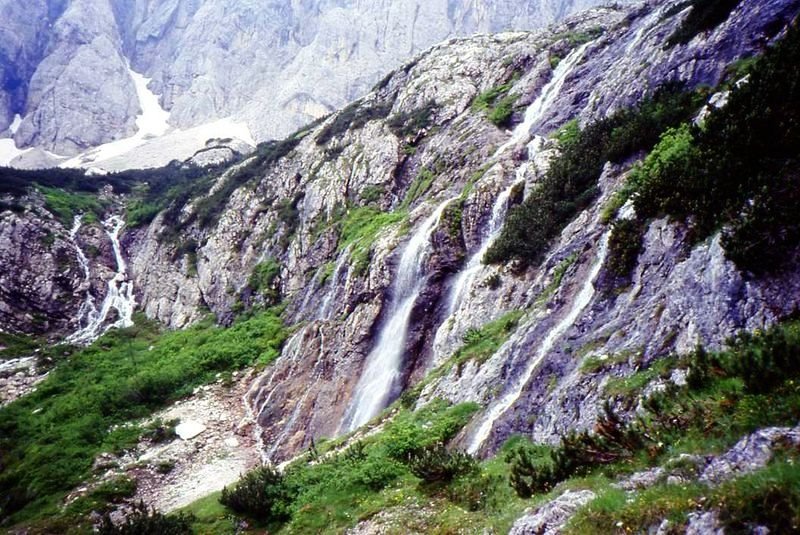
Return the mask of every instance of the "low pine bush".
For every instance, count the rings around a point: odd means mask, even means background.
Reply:
[[[408,462],[408,467],[413,474],[427,483],[448,482],[459,476],[472,473],[478,470],[477,460],[469,454],[459,450],[451,451],[440,443],[424,449],[418,453],[411,456]]]
[[[279,521],[289,519],[291,512],[292,494],[282,474],[269,466],[261,466],[248,473],[237,482],[233,489],[224,488],[219,501],[223,505],[238,513],[254,518],[266,521]]]

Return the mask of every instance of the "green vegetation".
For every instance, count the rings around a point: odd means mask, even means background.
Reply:
[[[513,78],[512,81],[500,86],[490,89],[485,92],[478,95],[472,105],[472,109],[476,111],[484,111],[491,122],[500,127],[507,126],[511,118],[518,95],[513,94],[509,94],[515,80]]]
[[[538,307],[547,304],[560,287],[566,273],[577,261],[579,257],[579,253],[574,253],[563,260],[554,268],[552,280],[543,290],[541,294],[537,298],[535,303]]]
[[[191,525],[193,518],[181,514],[168,516],[147,507],[142,501],[133,506],[132,510],[121,524],[115,525],[108,514],[104,516],[96,532],[102,535],[192,535]]]
[[[596,39],[604,33],[603,27],[595,27],[587,29],[586,31],[569,31],[554,35],[554,41],[566,40],[569,46],[573,48],[587,43]]]
[[[712,30],[725,21],[741,0],[691,0],[677,5],[672,14],[676,14],[691,5],[691,10],[679,27],[668,39],[664,48],[668,49],[680,44],[685,44],[692,40],[695,36],[703,32]]]
[[[385,193],[385,187],[376,185],[371,185],[371,184],[364,187],[360,193],[360,197],[364,204],[371,204],[379,202],[383,197]]]
[[[775,461],[765,469],[725,483],[713,489],[698,483],[683,485],[660,484],[636,494],[632,499],[622,490],[609,488],[597,499],[577,514],[571,521],[566,532],[577,534],[605,534],[619,531],[632,532],[646,531],[648,527],[659,524],[665,518],[679,525],[685,523],[689,515],[712,507],[720,512],[719,516],[726,533],[750,533],[753,525],[765,526],[773,533],[795,533],[800,527],[800,467],[792,459]]]
[[[60,189],[48,187],[41,187],[39,188],[44,197],[46,209],[50,212],[66,226],[71,227],[75,215],[86,214],[85,222],[87,223],[102,217],[105,208],[96,196],[88,193],[75,193]]]
[[[764,54],[750,69],[749,82],[734,90],[725,108],[713,111],[701,128],[686,125],[666,132],[659,143],[632,176],[636,210],[641,217],[646,218],[667,214],[678,220],[689,220],[694,237],[700,240],[723,228],[723,243],[727,256],[741,268],[757,274],[781,268],[791,256],[800,239],[800,213],[796,210],[800,197],[800,175],[797,170],[800,141],[797,125],[800,120],[800,73],[795,67],[800,60],[800,30],[793,26],[783,40]]]
[[[524,311],[514,310],[487,324],[479,329],[471,328],[466,331],[463,338],[464,345],[454,355],[455,363],[460,365],[470,360],[474,360],[481,363],[491,357],[516,329],[520,320],[524,315]]]
[[[325,145],[335,137],[345,133],[351,129],[360,129],[370,121],[374,120],[385,119],[391,112],[394,102],[364,103],[363,99],[350,104],[339,112],[330,123],[325,126],[316,137],[316,145]]]
[[[436,178],[434,172],[427,168],[422,168],[416,178],[409,187],[401,205],[402,208],[406,208],[428,191]]]
[[[224,488],[219,499],[220,503],[237,513],[261,520],[283,521],[291,516],[290,508],[292,500],[288,486],[283,475],[272,467],[262,466],[248,473],[238,481],[233,489]]]
[[[525,508],[561,494],[566,489],[592,488],[599,498],[578,512],[569,527],[572,533],[605,533],[617,531],[620,524],[634,532],[643,532],[655,521],[667,517],[682,522],[688,513],[712,507],[719,509],[724,523],[734,532],[755,521],[779,532],[796,525],[798,517],[798,472],[795,458],[780,458],[766,469],[712,489],[698,484],[660,485],[632,497],[610,485],[617,477],[660,464],[694,475],[692,467],[673,460],[683,453],[715,454],[728,449],[744,435],[767,425],[794,425],[800,416],[800,322],[794,321],[764,332],[738,336],[723,352],[711,354],[699,350],[681,357],[660,359],[638,374],[636,381],[647,383],[677,367],[689,368],[690,386],[673,386],[645,402],[645,412],[626,423],[608,405],[592,433],[571,433],[555,447],[532,444],[519,437],[510,438],[495,458],[481,463],[447,445],[479,407],[473,404],[450,406],[439,400],[415,412],[398,404],[387,412],[381,430],[341,450],[341,441],[327,442],[319,450],[312,444],[306,457],[289,466],[282,477],[273,477],[255,490],[273,489],[283,502],[278,515],[261,516],[260,523],[274,533],[338,533],[382,511],[399,513],[398,526],[425,532],[505,532]],[[211,526],[230,525],[226,512],[207,498],[189,508],[189,512],[204,511],[192,525],[196,533],[213,533]],[[748,386],[744,368],[752,366],[757,374],[768,377],[767,387]],[[631,401],[637,399],[638,390],[621,394]]]
[[[216,224],[229,199],[236,190],[246,184],[263,177],[269,168],[293,151],[302,140],[302,136],[295,135],[280,141],[270,141],[259,144],[254,155],[248,163],[226,178],[219,178],[224,180],[220,186],[216,187],[213,193],[198,200],[190,217],[183,225],[187,226],[195,221],[203,228],[208,228]]]
[[[70,359],[60,363],[38,387],[36,391],[0,409],[0,447],[3,469],[0,479],[0,518],[14,522],[29,520],[52,510],[66,492],[89,477],[94,456],[103,451],[119,452],[134,446],[143,430],[127,423],[148,415],[165,404],[191,393],[195,386],[214,380],[218,373],[254,365],[264,366],[276,359],[287,332],[275,308],[236,323],[228,329],[217,328],[208,321],[183,331],[161,333],[156,325],[141,316],[136,317],[136,327],[111,331],[90,346],[74,353]]]
[[[250,291],[262,298],[267,306],[275,306],[281,301],[280,280],[279,281],[281,266],[278,261],[273,258],[268,258],[255,266],[248,281],[248,287]]]
[[[371,207],[357,207],[348,209],[343,220],[337,223],[341,229],[338,250],[342,251],[351,246],[351,256],[353,269],[358,273],[362,273],[368,268],[371,256],[372,246],[379,235],[384,229],[405,219],[406,215],[405,211],[383,212]]]
[[[557,140],[561,146],[568,146],[578,141],[580,137],[581,131],[578,119],[574,119],[565,123],[551,135],[551,138]]]
[[[398,114],[390,118],[387,123],[392,132],[399,138],[415,137],[423,130],[429,127],[434,113],[438,106],[434,100],[430,100],[420,108],[411,111]]]
[[[638,258],[642,248],[642,243],[645,226],[639,219],[620,219],[613,222],[608,247],[608,259],[605,267],[612,280],[608,281],[608,286],[615,288],[625,287],[630,284],[632,273],[638,262]]]
[[[179,511],[190,518],[192,523],[192,532],[198,535],[216,535],[228,533],[235,533],[238,522],[235,516],[224,506],[219,501],[222,492],[216,492],[198,500]]]
[[[467,453],[459,450],[450,451],[442,444],[437,444],[425,448],[419,452],[411,455],[408,462],[408,467],[412,474],[427,483],[451,482],[457,477],[474,473],[479,470],[478,461]]]
[[[43,344],[43,341],[29,335],[15,334],[2,332],[0,335],[0,360],[13,359],[30,355]]]
[[[576,136],[571,126],[572,134],[565,136],[567,143],[562,146],[562,152],[552,163],[545,176],[524,202],[511,210],[500,236],[487,252],[484,262],[497,263],[515,260],[522,266],[534,264],[541,260],[551,241],[579,212],[587,207],[597,197],[597,181],[607,161],[619,163],[639,151],[650,149],[657,143],[660,132],[689,118],[699,105],[699,95],[685,92],[681,86],[671,84],[662,88],[634,109],[619,112],[613,116],[590,124]]]
[[[793,321],[761,333],[740,336],[730,342],[727,350],[712,355],[701,349],[678,359],[659,360],[654,368],[662,374],[677,365],[689,368],[689,387],[672,386],[664,392],[655,394],[645,402],[646,411],[630,422],[623,422],[607,404],[604,415],[596,425],[593,433],[573,433],[564,437],[558,447],[550,450],[537,446],[519,447],[512,456],[511,481],[519,495],[525,497],[549,491],[566,479],[601,473],[615,475],[664,463],[682,453],[715,453],[729,448],[741,437],[762,427],[777,425],[794,425],[800,415],[800,367],[800,322]],[[645,531],[652,521],[670,515],[671,508],[680,504],[681,496],[709,494],[709,488],[698,485],[686,487],[666,485],[640,493],[634,501],[617,499],[619,490],[609,488],[572,523],[577,532],[606,533],[608,526],[621,522],[632,532]],[[683,502],[682,513],[719,502],[699,500]],[[774,496],[778,503],[792,502],[796,493],[780,490]],[[766,523],[783,522],[786,517],[767,514]],[[730,514],[742,521],[741,509],[736,505]],[[641,383],[647,384],[658,375],[650,373]],[[762,384],[754,379],[763,375],[771,379]],[[629,399],[635,399],[636,391],[623,394]],[[741,489],[740,482],[728,486]]]
[[[400,410],[381,432],[370,436],[342,451],[320,454],[312,444],[307,457],[291,464],[281,476],[266,468],[259,468],[244,477],[234,490],[262,505],[248,508],[256,511],[256,516],[247,515],[269,527],[271,532],[303,533],[340,532],[358,521],[393,505],[409,500],[419,503],[430,500],[447,501],[463,496],[460,489],[474,488],[465,482],[481,476],[476,462],[464,454],[444,452],[440,446],[451,440],[466,423],[478,407],[473,404],[450,406],[438,400],[417,412]],[[205,499],[202,505],[193,506],[189,511],[210,510],[194,526],[196,532],[208,533],[206,523],[219,523],[224,516]],[[438,476],[430,480],[421,480],[413,475],[411,466],[428,476]],[[231,492],[225,491],[220,499],[230,501]]]

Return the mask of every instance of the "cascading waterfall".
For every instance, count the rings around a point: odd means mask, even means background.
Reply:
[[[573,51],[558,64],[551,79],[543,88],[536,100],[527,108],[523,122],[514,129],[511,139],[498,149],[497,154],[501,154],[510,148],[528,140],[533,126],[543,119],[544,114],[551,106],[560,93],[569,75],[583,57],[586,49],[592,42],[588,42]]]
[[[494,424],[517,400],[536,369],[542,360],[552,349],[555,344],[575,322],[594,297],[595,293],[594,283],[605,261],[607,254],[610,231],[607,231],[600,240],[597,250],[595,261],[568,313],[550,329],[534,356],[529,361],[523,373],[517,376],[513,384],[501,398],[493,405],[483,418],[468,447],[468,451],[473,455],[477,452],[490,434]]]
[[[413,307],[427,280],[424,271],[425,264],[431,252],[430,239],[444,210],[453,199],[448,199],[439,205],[418,229],[404,249],[394,281],[385,319],[378,336],[376,344],[366,359],[366,364],[340,427],[341,431],[352,431],[367,422],[385,408],[393,395],[400,388],[399,379],[401,375],[406,338]]]
[[[111,242],[117,268],[116,274],[108,283],[108,290],[99,311],[95,307],[93,298],[87,289],[87,299],[81,309],[82,313],[81,320],[86,321],[86,325],[80,328],[67,338],[67,342],[77,344],[89,344],[111,328],[125,328],[133,325],[133,313],[135,306],[132,282],[128,280],[127,271],[127,265],[122,255],[119,240],[119,235],[125,225],[124,221],[119,215],[111,215],[103,222],[103,226]],[[75,237],[80,227],[80,221],[77,217],[70,235],[77,251],[80,263],[88,280],[89,274],[88,262],[84,254],[76,242]],[[117,312],[118,318],[115,322],[109,325],[104,325],[112,309]]]
[[[459,308],[478,274],[483,270],[482,258],[500,234],[507,214],[509,196],[514,189],[525,183],[525,176],[537,149],[537,137],[532,138],[531,130],[542,118],[559,94],[569,75],[582,58],[590,43],[586,43],[573,51],[557,66],[550,81],[544,86],[535,100],[526,110],[524,120],[515,128],[509,141],[502,145],[492,157],[495,161],[507,150],[521,143],[527,143],[528,160],[517,169],[515,181],[500,193],[495,201],[488,227],[483,232],[479,248],[470,258],[456,278],[450,292],[446,317],[451,317]],[[436,336],[437,340],[441,339],[444,335],[441,328],[452,323],[444,321]]]
[[[511,194],[514,189],[524,184],[524,179],[515,181],[498,195],[493,206],[492,213],[489,223],[483,234],[480,247],[477,252],[473,254],[457,276],[450,292],[447,311],[447,316],[452,315],[454,311],[458,309],[465,297],[466,292],[472,285],[476,277],[483,269],[482,259],[487,251],[498,237],[502,229],[508,209],[508,201]]]
[[[427,280],[423,270],[430,248],[430,236],[447,204],[454,199],[449,199],[441,204],[417,231],[404,250],[398,271],[394,281],[386,318],[380,330],[377,343],[367,357],[366,365],[340,427],[340,431],[352,431],[376,416],[388,403],[399,387],[398,381],[401,375],[406,338],[413,306]],[[510,140],[495,152],[493,159],[497,160],[508,149],[530,140],[532,127],[541,120],[560,92],[569,74],[582,58],[589,42],[571,52],[556,68],[551,79],[543,88],[539,96],[526,110],[524,121],[515,129]],[[516,184],[523,183],[528,163],[517,171],[517,180],[500,194],[494,205],[489,227],[485,233],[479,248],[456,279],[449,301],[449,312],[453,313],[481,267],[480,263],[484,253],[499,234],[506,215],[508,198]]]
[[[317,318],[321,320],[330,319],[332,308],[337,291],[338,283],[341,273],[346,270],[350,252],[350,246],[340,253],[329,280],[329,288],[322,301],[319,308]]]

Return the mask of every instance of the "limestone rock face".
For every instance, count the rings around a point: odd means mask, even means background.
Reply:
[[[25,82],[27,93],[24,106],[16,106],[10,111],[25,116],[14,137],[17,146],[37,145],[63,155],[73,155],[86,148],[131,135],[135,130],[135,118],[140,111],[138,99],[133,82],[128,72],[115,17],[111,5],[106,1],[75,0],[55,18],[49,19],[50,26],[38,36],[44,55],[40,58],[35,70]],[[46,11],[42,17],[46,21],[52,13]],[[23,26],[29,20],[27,14]],[[12,64],[7,68],[17,68]]]
[[[411,0],[359,3],[316,0],[262,2],[234,0],[1,0],[0,57],[0,133],[6,131],[17,113],[24,119],[14,138],[18,147],[35,146],[68,157],[95,146],[130,136],[136,131],[135,118],[141,110],[127,65],[151,79],[150,89],[159,96],[162,107],[171,112],[170,123],[181,130],[230,116],[246,122],[257,141],[281,137],[363,95],[382,75],[429,47],[448,38],[502,30],[539,28],[578,10],[598,4],[599,0],[476,1],[472,0]]]

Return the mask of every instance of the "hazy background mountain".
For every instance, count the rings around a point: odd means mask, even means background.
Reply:
[[[0,0],[0,136],[13,137],[17,148],[35,146],[62,156],[74,156],[89,148],[134,135],[141,106],[129,68],[151,79],[149,87],[169,114],[169,125],[182,130],[229,116],[246,123],[255,141],[279,137],[365,93],[378,79],[420,51],[449,38],[483,32],[540,27],[577,10],[600,4],[602,0],[383,0],[379,1],[329,0]],[[225,128],[216,128],[218,135],[249,137]]]

